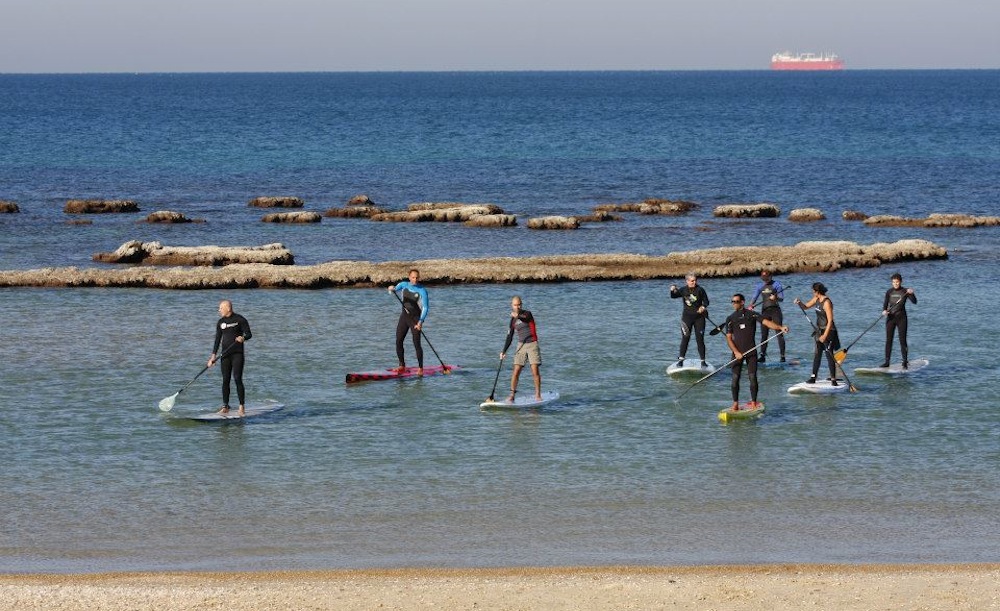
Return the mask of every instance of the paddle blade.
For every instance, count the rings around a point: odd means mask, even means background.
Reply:
[[[842,349],[834,352],[834,358],[837,363],[843,363],[847,356],[847,349]]]
[[[161,411],[168,412],[172,409],[175,403],[177,397],[179,393],[176,393],[172,395],[163,399],[159,403],[159,408]]]
[[[722,326],[717,326],[711,330],[709,334],[712,336],[718,335],[722,330]]]

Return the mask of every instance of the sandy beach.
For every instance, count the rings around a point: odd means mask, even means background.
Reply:
[[[0,609],[35,610],[70,609],[131,610],[152,609],[339,609],[562,609],[585,610],[610,609],[906,609],[1000,609],[1000,564],[944,564],[938,565],[795,565],[477,569],[414,569],[237,573],[128,573],[73,575],[0,575]]]

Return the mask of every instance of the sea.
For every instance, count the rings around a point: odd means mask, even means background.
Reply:
[[[1000,560],[1000,374],[991,317],[1000,292],[1000,227],[954,228],[873,227],[840,218],[843,210],[921,217],[934,213],[1000,215],[1000,70],[852,71],[830,73],[747,71],[0,75],[0,199],[17,203],[21,213],[0,215],[0,270],[104,266],[90,258],[136,238],[172,246],[285,244],[301,266],[337,260],[398,261],[400,281],[420,259],[603,253],[660,254],[721,246],[788,245],[811,240],[847,240],[863,244],[922,238],[948,249],[948,259],[785,275],[789,366],[762,368],[759,391],[767,412],[756,421],[721,424],[716,414],[731,402],[728,369],[702,382],[664,375],[679,350],[681,305],[667,294],[677,280],[430,285],[424,363],[460,365],[449,375],[346,386],[345,373],[395,366],[394,333],[399,305],[383,288],[196,290],[4,287],[0,296],[0,572],[80,573],[131,570],[256,570],[328,568],[991,562]],[[416,202],[495,203],[520,219],[517,227],[482,229],[442,223],[386,223],[332,217],[310,225],[265,224],[250,198],[295,195],[319,213],[361,194],[394,211]],[[187,419],[220,406],[218,367],[204,374],[220,299],[229,299],[252,326],[245,373],[249,404],[272,398],[287,406],[279,412],[240,424],[204,424]],[[515,293],[538,321],[544,390],[558,390],[561,400],[535,410],[481,411],[479,402],[510,389],[511,365],[499,359]],[[791,302],[818,281],[828,286],[843,344],[853,343],[843,367],[856,391],[830,396],[791,396],[786,389],[809,376],[812,352],[811,327]],[[921,371],[895,377],[858,374],[883,360],[882,299],[897,271],[919,299],[908,306],[910,358],[930,360]],[[598,204],[639,202],[652,197],[696,202],[688,216],[637,216],[565,231],[529,231],[531,216],[588,214]],[[754,292],[756,276],[701,279],[716,323],[728,316],[730,295]],[[62,212],[67,199],[134,199],[143,212],[79,217]],[[716,205],[760,202],[781,206],[779,219],[716,219]],[[170,226],[141,223],[154,210],[173,210],[205,222]],[[706,336],[709,362],[720,367],[731,357],[721,336]],[[804,206],[823,210],[824,222],[790,223],[787,212]],[[184,387],[170,412],[157,405]],[[519,393],[530,393],[531,376],[524,374]]]

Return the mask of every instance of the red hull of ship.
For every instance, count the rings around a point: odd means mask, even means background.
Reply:
[[[832,61],[800,61],[792,62],[776,61],[771,63],[771,70],[806,70],[810,71],[819,70],[844,70],[844,62],[841,60],[834,60]]]

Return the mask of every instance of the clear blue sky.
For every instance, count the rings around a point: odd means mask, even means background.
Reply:
[[[453,70],[764,69],[776,51],[834,51],[846,60],[848,68],[1000,68],[1000,2],[989,0],[346,0],[0,0],[0,72],[322,71]]]

